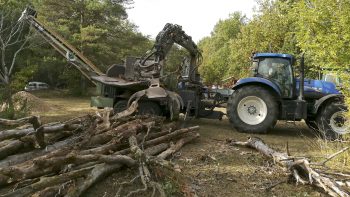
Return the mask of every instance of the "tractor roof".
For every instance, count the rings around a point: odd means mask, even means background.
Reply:
[[[289,54],[273,53],[255,53],[253,56],[253,58],[265,57],[280,58],[287,58],[293,60],[294,58],[293,56]]]

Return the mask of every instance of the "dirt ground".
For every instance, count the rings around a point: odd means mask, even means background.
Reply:
[[[288,179],[287,173],[273,164],[273,162],[265,158],[255,151],[246,148],[232,147],[225,144],[225,139],[230,138],[245,141],[249,135],[244,133],[240,133],[232,129],[228,120],[224,118],[222,121],[217,120],[197,119],[190,121],[187,125],[199,125],[201,137],[193,143],[187,145],[170,159],[180,165],[181,169],[181,173],[166,172],[157,172],[162,174],[162,180],[160,180],[166,192],[169,196],[182,196],[186,193],[195,196],[312,196],[326,196],[321,192],[310,186],[297,185]],[[302,123],[292,124],[294,123],[279,122],[276,127],[264,135],[253,135],[261,138],[272,147],[285,152],[287,143],[291,154],[297,156],[320,156],[317,139],[307,127]],[[43,99],[47,102],[57,107],[59,111],[50,111],[40,114],[44,122],[63,120],[79,115],[87,113],[93,113],[94,109],[89,107],[90,103],[89,98],[64,98],[48,97]],[[86,195],[87,197],[100,196],[114,196],[118,190],[118,183],[133,178],[130,169],[124,169],[123,171],[112,175],[91,188]],[[132,187],[139,186],[137,184]]]

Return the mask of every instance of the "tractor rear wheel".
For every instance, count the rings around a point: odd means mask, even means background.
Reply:
[[[272,93],[263,87],[257,86],[245,86],[235,91],[230,97],[228,102],[227,111],[228,116],[230,121],[235,129],[240,132],[259,133],[266,133],[268,129],[273,128],[277,121],[278,110],[278,106],[275,98]]]
[[[330,140],[336,140],[340,138],[344,134],[348,133],[348,129],[347,120],[345,115],[345,111],[347,111],[347,109],[345,105],[340,103],[334,103],[334,102],[326,105],[321,111],[316,120],[319,130],[323,135],[325,139]]]

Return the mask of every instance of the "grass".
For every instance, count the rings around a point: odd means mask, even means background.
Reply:
[[[67,92],[58,90],[53,91],[35,91],[31,93],[50,104],[53,109],[49,111],[42,112],[39,114],[41,118],[44,123],[48,122],[65,121],[74,117],[85,115],[89,113],[94,113],[95,109],[90,106],[90,97],[86,96],[87,97],[74,97],[67,95]]]

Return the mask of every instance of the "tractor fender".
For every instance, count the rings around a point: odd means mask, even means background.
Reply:
[[[334,99],[334,100],[342,102],[344,102],[344,96],[341,94],[331,94],[327,95],[317,100],[316,101],[313,107],[312,112],[313,114],[317,114],[318,111],[321,106],[325,103],[329,101]]]
[[[281,98],[281,92],[279,87],[274,83],[269,80],[263,78],[255,77],[248,77],[250,78],[246,78],[238,80],[236,84],[234,85],[232,89],[235,90],[236,90],[244,86],[249,85],[261,85],[269,88],[273,91]]]

